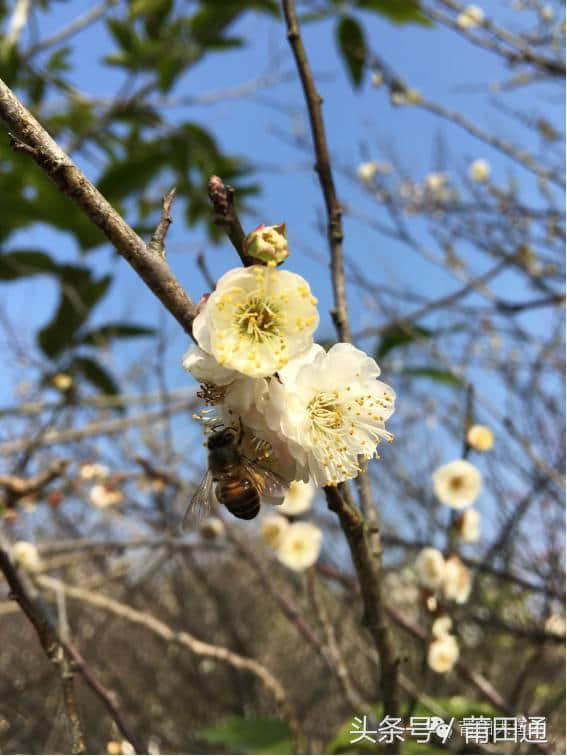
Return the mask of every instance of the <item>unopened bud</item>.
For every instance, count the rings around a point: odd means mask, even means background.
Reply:
[[[262,224],[260,225],[246,236],[244,243],[244,250],[246,254],[267,264],[272,263],[279,265],[288,257],[289,253],[285,223],[269,226]]]

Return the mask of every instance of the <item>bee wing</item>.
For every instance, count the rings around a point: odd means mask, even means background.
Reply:
[[[275,472],[262,465],[261,463],[244,458],[243,463],[246,468],[248,473],[256,483],[261,496],[272,497],[282,497],[286,494],[288,487],[284,479]]]
[[[193,495],[183,518],[182,528],[187,529],[192,525],[209,514],[212,504],[216,499],[214,492],[214,481],[209,469],[193,494]]]

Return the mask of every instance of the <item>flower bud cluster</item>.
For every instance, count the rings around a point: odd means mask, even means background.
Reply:
[[[472,577],[470,572],[457,555],[452,555],[445,559],[439,550],[432,547],[425,547],[419,554],[416,561],[416,567],[419,582],[432,593],[439,595],[449,601],[453,601],[458,604],[464,604],[468,600],[472,586]]]
[[[248,444],[262,450],[263,463],[279,474],[288,486],[294,481],[312,481],[316,486],[335,485],[357,475],[360,470],[360,460],[373,458],[380,440],[393,440],[384,425],[394,411],[395,392],[379,379],[380,369],[374,360],[351,344],[337,343],[327,352],[312,340],[319,321],[315,298],[307,282],[300,276],[268,264],[230,270],[220,278],[214,291],[202,301],[192,331],[198,345],[190,348],[184,356],[182,364],[203,386],[201,395],[207,403],[215,406],[223,424],[234,427],[242,425]],[[264,255],[264,244],[271,244],[275,255],[283,254],[283,226],[257,229],[247,243],[247,254]]]
[[[459,655],[459,648],[457,639],[450,631],[452,627],[452,621],[449,616],[444,614],[439,616],[433,621],[431,631],[431,640],[429,644],[427,655],[428,666],[434,671],[440,674],[446,673],[450,671],[458,659]]]

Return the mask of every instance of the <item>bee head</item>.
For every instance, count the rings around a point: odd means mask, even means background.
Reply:
[[[231,445],[234,445],[235,441],[238,436],[238,432],[232,427],[227,427],[222,430],[211,433],[207,440],[207,446],[209,450],[220,448]]]

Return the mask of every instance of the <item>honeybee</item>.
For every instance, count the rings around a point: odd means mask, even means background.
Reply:
[[[284,496],[287,486],[281,477],[267,468],[258,460],[249,459],[242,453],[241,446],[244,433],[241,422],[240,432],[230,426],[210,434],[206,443],[208,450],[208,470],[193,496],[184,517],[183,527],[187,527],[189,519],[194,516],[198,517],[206,514],[215,499],[225,506],[235,516],[241,519],[253,519],[259,513],[261,496]]]

